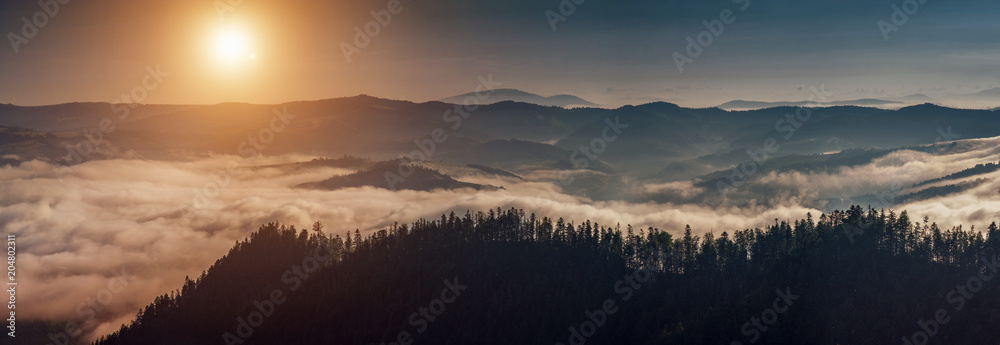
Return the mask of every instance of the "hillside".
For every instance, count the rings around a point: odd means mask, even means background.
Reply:
[[[323,181],[300,184],[298,188],[333,190],[345,188],[371,187],[395,190],[408,190],[429,191],[437,189],[454,189],[469,188],[477,190],[494,190],[499,188],[494,186],[488,186],[458,181],[435,170],[416,165],[403,163],[399,161],[378,162],[366,169],[350,174],[332,177]]]
[[[568,223],[515,210],[444,216],[439,220],[390,227],[366,238],[348,232],[345,238],[324,234],[318,222],[310,232],[273,223],[264,225],[201,275],[141,310],[136,321],[95,344],[370,344],[395,341],[429,343],[543,344],[562,343],[669,344],[722,343],[815,344],[894,343],[921,331],[920,325],[944,310],[949,320],[934,327],[935,343],[994,344],[1000,333],[993,325],[1000,321],[1000,290],[988,288],[997,282],[984,278],[974,291],[963,287],[971,277],[996,275],[1000,233],[994,223],[985,235],[958,228],[943,231],[934,224],[911,222],[906,213],[880,213],[853,207],[849,210],[756,229],[693,237],[689,229],[676,238],[661,230]],[[961,285],[966,297],[956,297],[956,284]]]

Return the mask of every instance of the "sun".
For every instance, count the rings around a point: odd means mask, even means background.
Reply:
[[[253,46],[251,38],[246,30],[235,26],[218,28],[212,37],[210,44],[215,59],[219,62],[229,65],[244,62],[248,60],[252,60],[256,58],[256,54],[253,50]]]

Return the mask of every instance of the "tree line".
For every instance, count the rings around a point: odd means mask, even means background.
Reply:
[[[516,209],[442,215],[439,219],[396,224],[362,237],[359,230],[331,236],[318,221],[310,230],[274,223],[266,223],[195,279],[187,279],[180,289],[163,295],[138,312],[135,321],[98,340],[95,344],[228,344],[223,335],[236,329],[240,317],[256,311],[254,303],[283,288],[288,298],[249,336],[239,339],[241,344],[283,344],[314,343],[389,344],[398,333],[411,329],[406,317],[441,291],[441,280],[456,277],[470,288],[414,340],[419,343],[512,343],[551,344],[568,339],[569,329],[614,292],[615,281],[639,268],[652,272],[652,280],[588,339],[587,343],[646,344],[728,343],[747,340],[747,321],[771,306],[775,290],[789,288],[802,298],[760,338],[776,344],[902,343],[901,338],[920,330],[917,322],[950,305],[945,294],[968,278],[989,271],[998,258],[1000,231],[994,222],[983,232],[958,226],[943,229],[926,218],[913,222],[907,213],[856,207],[788,222],[778,220],[763,228],[697,235],[689,226],[675,236],[661,229],[569,221],[538,216]],[[941,325],[930,343],[996,344],[1000,333],[990,325],[1000,321],[1000,288],[983,288],[949,324]],[[321,267],[302,281],[300,290],[288,291],[282,275],[319,251],[327,253]]]

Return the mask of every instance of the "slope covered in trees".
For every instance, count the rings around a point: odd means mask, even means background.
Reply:
[[[610,227],[589,222],[575,224],[513,210],[494,210],[394,226],[363,238],[357,231],[344,237],[324,235],[321,223],[309,231],[267,223],[198,278],[187,282],[180,290],[162,296],[139,312],[135,321],[96,344],[376,344],[392,342],[438,344],[486,343],[491,344],[750,344],[920,344],[927,337],[931,344],[996,344],[1000,337],[1000,293],[997,266],[1000,232],[994,224],[984,233],[960,227],[944,230],[927,220],[912,222],[907,214],[854,208],[788,223],[777,221],[766,228],[694,236],[689,228],[676,238],[656,228]]]
[[[397,190],[409,190],[428,191],[438,189],[450,189],[471,188],[477,190],[495,190],[499,187],[476,184],[459,181],[436,170],[413,164],[404,163],[398,160],[375,163],[372,167],[346,175],[334,176],[326,180],[301,184],[298,188],[306,188],[331,190],[369,186],[379,188]]]
[[[968,177],[990,173],[1000,169],[1000,164],[991,162],[983,164],[978,164],[975,166],[940,178],[928,180],[914,185],[916,187],[935,183],[945,181],[960,179]]]

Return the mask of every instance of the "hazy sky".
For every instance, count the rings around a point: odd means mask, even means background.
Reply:
[[[377,24],[370,11],[388,11],[390,1],[278,1],[244,0],[98,1],[42,0],[50,6],[19,0],[0,3],[0,30],[5,39],[0,48],[0,102],[31,105],[77,101],[112,101],[135,90],[143,103],[216,103],[228,101],[266,103],[368,94],[381,97],[425,101],[473,90],[480,75],[491,75],[504,86],[541,94],[572,93],[608,106],[662,100],[693,106],[714,105],[730,99],[804,100],[810,87],[824,85],[834,99],[974,92],[1000,86],[1000,42],[998,38],[1000,3],[994,0],[909,0],[792,0],[607,1],[603,0],[401,1],[387,25]],[[709,33],[711,41],[696,58],[689,55],[687,38],[708,30],[702,22],[728,20],[717,37]],[[356,28],[379,31],[348,63],[341,43],[355,45]],[[680,73],[675,52],[692,59]],[[566,18],[553,27],[546,10]],[[156,68],[169,76],[158,78],[144,78]],[[893,19],[894,5],[911,14]],[[719,19],[725,9],[733,13]]]

